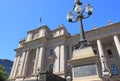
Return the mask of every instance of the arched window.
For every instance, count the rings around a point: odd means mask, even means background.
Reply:
[[[114,75],[118,75],[119,73],[117,66],[114,64],[111,65],[112,74]]]

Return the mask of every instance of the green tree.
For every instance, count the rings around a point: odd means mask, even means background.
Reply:
[[[8,76],[5,69],[1,64],[0,67],[0,81],[7,81],[8,77]]]

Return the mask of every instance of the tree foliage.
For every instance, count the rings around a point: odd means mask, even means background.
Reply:
[[[8,76],[5,69],[1,64],[0,67],[0,81],[7,81],[8,77]]]

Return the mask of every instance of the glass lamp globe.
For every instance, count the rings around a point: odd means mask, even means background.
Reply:
[[[75,10],[76,13],[80,13],[82,11],[82,7],[81,9],[80,5],[76,5],[74,10]]]
[[[75,0],[75,3],[80,2],[79,0]]]
[[[91,6],[89,5],[91,4],[87,4],[85,10],[86,13],[88,13],[88,15],[91,15],[93,11],[93,7]]]
[[[72,22],[73,16],[72,12],[70,12],[66,15],[68,16],[66,17],[69,22]]]

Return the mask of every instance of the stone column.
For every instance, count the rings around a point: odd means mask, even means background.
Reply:
[[[54,65],[53,72],[58,73],[60,70],[60,46],[58,46],[54,49],[55,53],[55,60]]]
[[[20,59],[20,56],[17,56],[17,58],[14,70],[13,77],[16,77],[16,75],[19,63]]]
[[[109,75],[109,69],[106,62],[107,60],[104,54],[104,53],[101,41],[99,40],[97,40],[97,43],[99,54],[102,67],[103,76]]]
[[[64,45],[60,45],[60,72],[64,72],[65,59],[65,50]]]
[[[120,58],[120,43],[119,39],[117,35],[114,35],[114,38],[113,36],[115,44],[118,52]]]
[[[16,63],[17,63],[17,58],[16,56],[12,67],[12,68],[9,78],[12,79],[10,78],[14,78],[13,75]]]
[[[22,73],[23,67],[23,66],[25,58],[26,51],[24,52],[23,53],[20,60],[20,64],[18,74],[19,77]]]
[[[69,46],[69,56],[70,58],[68,59],[72,59],[72,55],[73,51],[72,50],[72,46]]]
[[[36,74],[37,72],[37,67],[36,69],[37,66],[39,54],[39,49],[41,48],[37,48],[36,53],[34,66],[33,70],[33,74]]]
[[[39,69],[41,72],[43,69],[43,65],[44,63],[43,64],[44,60],[44,56],[43,58],[44,54],[45,49],[44,51],[45,48],[44,47],[40,47],[39,51],[38,56],[37,68],[35,69]]]
[[[41,66],[42,64],[41,69],[41,71],[44,71],[44,67],[45,61],[46,60],[45,57],[45,47],[43,47],[42,52],[42,61]]]
[[[29,51],[27,51],[25,55],[25,60],[24,61],[22,74],[23,76],[26,75],[27,70],[28,66],[27,68],[28,64],[28,59]]]

